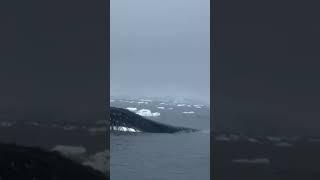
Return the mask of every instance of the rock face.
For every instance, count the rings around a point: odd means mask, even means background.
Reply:
[[[126,109],[111,107],[110,116],[110,128],[111,130],[118,129],[114,127],[124,127],[137,130],[135,131],[138,132],[159,133],[168,133],[187,132],[191,132],[196,131],[195,129],[180,127],[176,127],[149,120]]]
[[[38,148],[25,147],[19,146],[12,144],[0,144],[0,179],[5,179],[46,180],[68,180],[72,179],[83,180],[89,180],[93,179],[98,180],[104,180],[109,179],[109,174],[105,175],[102,173],[91,168],[92,167],[85,166],[64,157],[56,152],[50,152],[42,150]]]

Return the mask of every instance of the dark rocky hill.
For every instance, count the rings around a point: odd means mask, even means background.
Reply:
[[[184,132],[188,132],[197,131],[194,129],[182,127],[177,127],[164,124],[150,120],[145,118],[126,109],[111,107],[110,112],[110,126],[113,127],[117,127],[121,126],[131,128],[138,130],[142,132],[157,133],[171,133]]]
[[[104,180],[109,179],[109,174],[106,175],[87,166],[82,165],[72,160],[66,158],[57,152],[51,152],[40,149],[41,148],[19,146],[14,144],[8,144],[0,143],[0,179],[3,180],[70,180]]]

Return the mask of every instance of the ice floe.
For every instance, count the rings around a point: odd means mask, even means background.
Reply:
[[[165,109],[165,107],[156,107],[159,109]]]
[[[148,102],[142,101],[140,101],[136,103],[140,104],[148,104]]]
[[[181,112],[184,114],[194,114],[194,111],[184,111],[186,112]]]

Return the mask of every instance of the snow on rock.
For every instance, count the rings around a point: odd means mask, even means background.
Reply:
[[[131,107],[127,107],[126,109],[133,112],[137,112],[137,108]]]
[[[111,129],[110,130],[118,131],[127,132],[142,132],[133,128],[130,128],[122,126],[113,126],[109,128]]]
[[[148,117],[155,117],[160,116],[160,113],[159,112],[155,112],[153,113],[148,109],[143,109],[139,110],[135,113],[141,116]]]

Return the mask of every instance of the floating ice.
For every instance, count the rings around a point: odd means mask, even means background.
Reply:
[[[178,107],[182,107],[186,105],[184,104],[177,104]]]
[[[136,103],[140,104],[148,104],[148,102],[140,101]]]
[[[165,107],[156,107],[159,109],[165,109]]]
[[[198,105],[194,105],[195,108],[199,109],[203,108],[202,107]]]
[[[147,102],[152,102],[152,100],[146,99],[140,99],[140,101]]]
[[[188,114],[194,114],[194,112],[192,111],[185,111],[187,112],[183,112],[181,113]]]

